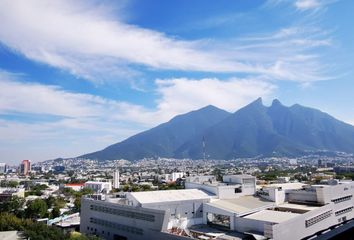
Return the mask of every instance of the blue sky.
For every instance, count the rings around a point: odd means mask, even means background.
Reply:
[[[333,0],[201,1],[178,0],[174,1],[155,0],[141,1],[88,1],[0,0],[0,162],[16,164],[23,159],[38,161],[60,157],[71,157],[97,150],[166,121],[174,116],[211,104],[228,111],[233,112],[259,97],[263,98],[265,104],[270,104],[275,97],[288,106],[296,103],[320,109],[350,124],[354,124],[354,89],[353,85],[354,53],[354,36],[352,16],[354,9],[354,2],[350,0]]]

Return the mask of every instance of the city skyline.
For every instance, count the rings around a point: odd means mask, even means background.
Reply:
[[[349,31],[351,27],[350,19],[354,3],[348,0],[246,1],[223,2],[181,1],[168,3],[156,0],[143,2],[127,1],[116,3],[105,1],[0,1],[0,161],[15,165],[25,158],[35,162],[60,157],[73,157],[89,152],[95,151],[164,122],[176,115],[200,108],[210,104],[232,113],[260,96],[268,106],[275,97],[288,106],[297,103],[322,110],[341,120],[354,125],[352,75],[354,52],[354,33]]]

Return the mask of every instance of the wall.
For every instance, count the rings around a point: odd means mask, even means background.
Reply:
[[[219,214],[222,215],[229,216],[230,218],[230,228],[231,230],[235,230],[234,225],[235,227],[235,214],[229,211],[218,208],[217,208],[206,203],[206,204],[203,205],[203,224],[207,224],[207,213]]]
[[[255,231],[259,233],[263,234],[264,230],[264,221],[262,221],[251,219],[244,218],[240,217],[236,217],[235,220],[235,230],[240,232],[244,232]]]
[[[238,198],[238,197],[246,195],[244,192],[239,193],[235,193],[235,188],[238,188],[242,186],[240,185],[230,185],[228,186],[218,186],[218,195],[219,199],[231,199]],[[243,192],[243,189],[242,190]]]
[[[288,221],[279,224],[273,225],[272,230],[273,238],[276,240],[286,239],[289,240],[301,239],[305,237],[310,236],[318,232],[326,229],[341,222],[343,217],[349,219],[354,217],[354,211],[352,210],[351,212],[336,216],[335,212],[348,206],[353,206],[353,201],[347,201],[345,204],[345,202],[338,204],[331,203],[312,211],[303,214]],[[330,217],[326,218],[319,222],[308,227],[305,226],[305,221],[314,217],[329,210],[332,210],[332,213]]]
[[[279,190],[278,188],[274,187],[266,187],[268,188],[264,188],[262,192],[267,193],[265,194],[259,194],[260,197],[274,202],[277,204],[280,204],[285,202],[286,201],[286,197],[285,192],[284,190]],[[269,195],[266,195],[267,194]]]
[[[186,182],[185,184],[185,188],[188,189],[201,189],[213,194],[218,195],[218,190],[216,186],[208,185],[209,184],[196,183],[190,182]]]
[[[143,204],[142,207],[167,211],[168,210],[171,216],[170,215],[171,218],[178,217],[185,217],[189,219],[194,218],[202,218],[203,212],[203,203],[205,203],[209,202],[209,199],[206,199],[202,200],[189,200],[181,201],[167,202],[155,203]]]
[[[166,239],[161,236],[166,236],[161,231],[167,230],[167,228],[169,213],[163,210],[149,209],[117,204],[101,201],[97,201],[85,198],[82,198],[81,203],[81,215],[80,232],[85,233],[93,233],[105,239],[113,239],[115,234],[126,237],[130,240],[141,239]],[[92,210],[91,206],[110,208],[106,212],[99,210],[101,211]],[[142,214],[144,216],[150,216],[146,219],[141,219]],[[120,213],[115,213],[115,211],[120,211]]]
[[[346,196],[354,193],[354,183],[348,183],[346,184],[342,184],[334,185],[322,188],[316,188],[316,195],[319,202],[324,203],[330,203],[332,199]]]
[[[295,202],[312,203],[317,203],[317,196],[315,191],[303,190],[291,190],[293,191],[288,191],[288,201],[291,202]]]

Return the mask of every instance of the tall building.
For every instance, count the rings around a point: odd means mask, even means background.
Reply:
[[[113,188],[117,189],[120,188],[119,176],[120,178],[119,170],[115,170],[113,174]]]
[[[23,160],[20,166],[20,173],[23,175],[28,175],[31,170],[31,164],[30,160]]]
[[[6,171],[6,163],[0,163],[0,173],[5,173]]]

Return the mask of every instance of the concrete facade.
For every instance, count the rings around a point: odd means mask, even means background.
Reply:
[[[82,198],[81,219],[81,232],[95,234],[105,239],[187,239],[186,236],[205,239],[209,236],[202,233],[195,234],[192,227],[201,224],[212,228],[223,229],[225,235],[233,231],[244,233],[251,232],[264,238],[279,240],[285,239],[292,240],[306,238],[345,222],[354,218],[354,181],[346,182],[330,181],[326,184],[316,185],[283,184],[279,185],[263,186],[256,193],[255,178],[247,175],[232,176],[225,176],[223,182],[216,182],[212,176],[194,177],[187,179],[185,190],[172,190],[149,192],[126,193],[125,197],[102,201],[86,198]],[[242,192],[235,192],[235,188],[240,188]]]

